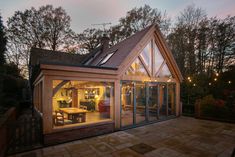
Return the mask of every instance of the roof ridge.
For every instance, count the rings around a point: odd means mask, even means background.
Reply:
[[[32,47],[30,51],[32,54],[32,50],[33,52],[42,53],[59,53],[64,54],[68,55],[66,54],[71,55],[75,55],[80,56],[85,55],[87,54],[83,54],[73,53],[67,52],[55,50],[52,50],[41,48]]]

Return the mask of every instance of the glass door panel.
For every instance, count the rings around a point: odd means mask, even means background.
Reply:
[[[149,121],[153,121],[158,119],[158,112],[159,114],[158,109],[158,85],[156,84],[149,84],[149,93],[148,108],[148,113],[149,117],[148,119]]]
[[[175,115],[175,93],[176,95],[175,90],[175,84],[169,84],[168,87],[168,115]]]
[[[166,84],[162,83],[160,83],[159,86],[159,117],[160,119],[164,119],[167,115],[167,88]]]
[[[133,101],[134,95],[133,96],[134,92],[134,87],[132,83],[124,83],[122,84],[121,99],[122,106],[121,115],[121,125],[122,127],[129,126],[134,124],[134,99]]]
[[[138,124],[139,124],[146,121],[146,93],[145,84],[143,83],[136,83],[135,90],[136,106],[136,116],[135,114],[136,121],[135,119],[137,125]]]

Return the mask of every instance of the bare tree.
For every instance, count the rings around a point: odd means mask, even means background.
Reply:
[[[54,50],[64,50],[71,51],[70,47],[73,44],[77,44],[74,33],[70,28],[70,18],[62,7],[54,8],[50,5],[40,7],[37,11],[35,8],[27,9],[24,11],[16,11],[14,15],[8,19],[7,24],[8,28],[7,29],[7,36],[9,41],[8,45],[8,49],[7,56],[8,60],[17,64],[22,69],[27,69],[29,62],[29,52],[32,47],[42,48]],[[29,70],[22,70],[23,73],[27,72]],[[70,45],[68,47],[68,42]]]

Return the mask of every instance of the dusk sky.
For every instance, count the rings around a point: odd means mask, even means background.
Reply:
[[[91,25],[93,24],[107,22],[111,22],[113,25],[118,23],[119,18],[125,16],[126,12],[135,7],[139,7],[145,4],[149,5],[153,8],[157,8],[162,11],[166,11],[173,21],[177,15],[187,6],[193,4],[198,7],[200,7],[206,11],[209,17],[215,16],[223,18],[229,14],[235,17],[235,0],[0,0],[0,13],[3,18],[4,24],[6,24],[7,18],[13,16],[14,12],[18,10],[23,11],[33,6],[33,7],[37,8],[42,5],[51,4],[55,7],[61,6],[65,9],[67,13],[72,18],[71,26],[74,31],[78,33],[82,32],[86,28],[95,27]]]

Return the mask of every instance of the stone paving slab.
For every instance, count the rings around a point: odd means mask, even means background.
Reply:
[[[235,124],[224,123],[197,119],[188,117],[181,117],[166,121],[131,129],[95,137],[85,139],[40,149],[11,156],[14,157],[86,157],[230,157],[235,147]]]

